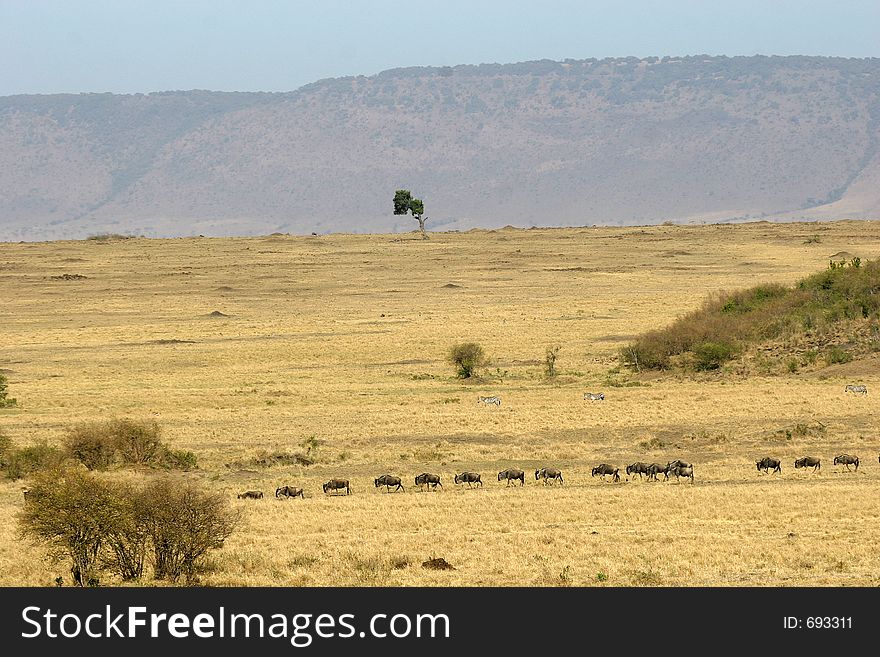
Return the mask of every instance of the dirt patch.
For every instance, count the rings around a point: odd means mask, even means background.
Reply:
[[[441,287],[449,289],[453,288],[460,288],[463,286],[452,283],[449,283]]]
[[[215,291],[223,291],[228,292],[235,291],[235,288],[234,288],[230,286],[221,286],[216,288],[215,287]]]
[[[194,344],[197,342],[193,340],[167,339],[160,339],[158,340],[149,341],[143,344],[169,345],[178,344]]]
[[[231,316],[220,311],[215,310],[205,316],[210,317],[222,318],[229,317]]]
[[[427,560],[422,563],[422,568],[434,570],[455,570],[455,567],[448,563],[443,557],[438,557]]]

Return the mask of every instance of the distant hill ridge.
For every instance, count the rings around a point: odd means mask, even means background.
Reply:
[[[130,95],[96,94],[0,97],[0,240],[79,238],[103,232],[167,236],[331,232],[411,231],[418,226],[413,219],[392,215],[394,189],[405,187],[425,201],[428,230],[479,227],[659,223],[665,221],[730,221],[761,218],[778,219],[880,218],[880,60],[809,57],[689,57],[595,59],[392,69],[376,75],[322,80],[288,93],[167,92]]]

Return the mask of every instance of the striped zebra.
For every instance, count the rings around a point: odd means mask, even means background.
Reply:
[[[500,397],[496,396],[478,396],[478,404],[481,403],[488,405],[495,404],[493,405],[500,406],[501,404]]]
[[[866,385],[846,385],[845,392],[851,392],[857,394],[867,394],[867,389]]]
[[[583,399],[586,400],[597,401],[601,401],[605,399],[604,393],[597,393],[585,392]]]

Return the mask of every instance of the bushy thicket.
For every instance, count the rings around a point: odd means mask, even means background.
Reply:
[[[448,360],[450,364],[454,365],[456,369],[456,373],[459,378],[471,378],[477,374],[477,369],[487,364],[488,359],[481,345],[477,343],[470,342],[453,345],[448,352]]]
[[[65,457],[62,451],[44,443],[18,449],[9,437],[0,432],[0,469],[6,477],[15,480],[25,477],[40,470],[59,466],[63,461]]]
[[[195,582],[208,552],[222,547],[237,524],[238,516],[228,509],[225,500],[191,482],[172,481],[165,478],[140,486],[108,481],[82,470],[58,470],[39,472],[26,495],[24,510],[18,515],[20,535],[46,547],[54,558],[69,563],[73,584],[80,586],[97,585],[107,572],[127,581],[140,580],[149,565],[154,578],[176,582],[182,578],[188,583]]]
[[[114,419],[110,421],[82,423],[69,428],[64,442],[66,454],[81,462],[90,470],[103,470],[118,462],[127,465],[138,465],[170,469],[180,469],[187,470],[196,467],[196,456],[190,452],[169,449],[160,439],[161,429],[156,421],[139,421],[128,419]]]
[[[680,362],[695,369],[714,369],[741,352],[747,345],[772,339],[787,333],[795,334],[821,330],[841,321],[863,318],[877,318],[880,311],[880,262],[855,259],[847,263],[832,263],[828,269],[808,277],[791,287],[774,284],[766,284],[730,293],[720,293],[707,300],[701,308],[681,317],[665,328],[648,332],[621,349],[620,356],[625,365],[637,370],[657,370],[670,368],[677,357]]]

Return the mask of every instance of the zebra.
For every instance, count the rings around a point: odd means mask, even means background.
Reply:
[[[846,385],[845,392],[851,392],[857,394],[867,394],[867,385]]]
[[[481,403],[488,405],[495,404],[493,405],[500,406],[501,404],[500,397],[496,396],[479,396],[478,400],[478,404]]]
[[[543,468],[535,471],[535,480],[542,479],[545,486],[548,482],[548,480],[553,483],[558,480],[561,485],[564,483],[561,471],[552,467],[550,468]]]
[[[601,393],[597,393],[585,392],[583,398],[584,400],[599,401],[604,401],[605,397],[604,393],[600,392]]]

